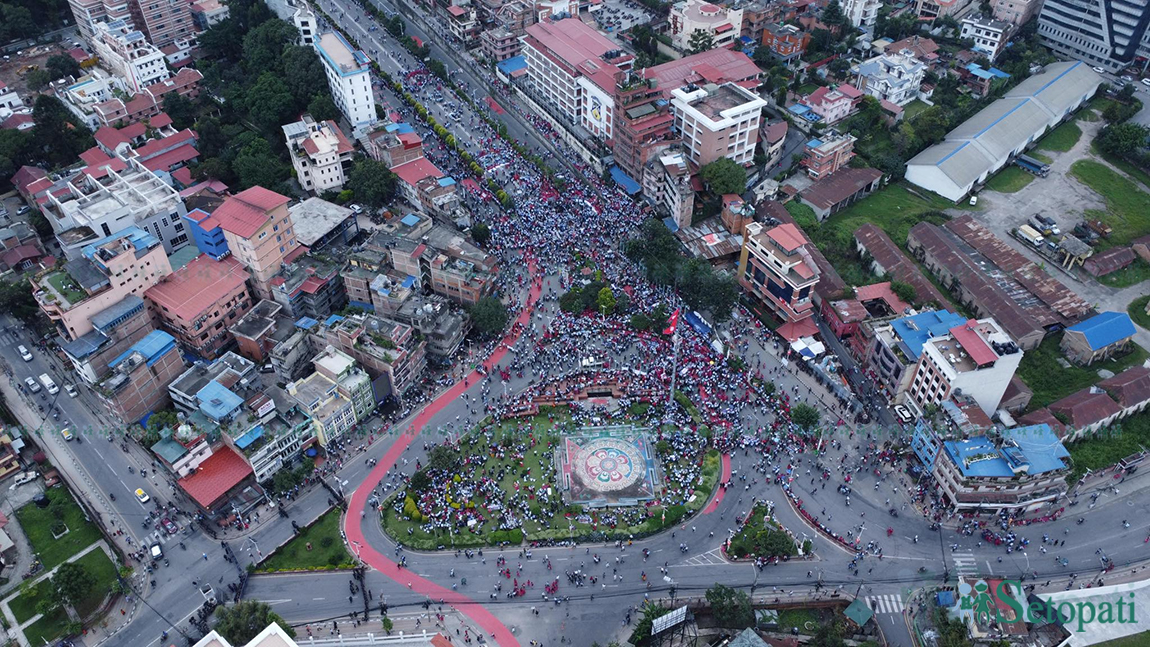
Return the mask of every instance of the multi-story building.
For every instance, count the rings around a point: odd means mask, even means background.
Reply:
[[[864,333],[859,337],[868,337],[872,339],[864,352],[864,364],[875,379],[877,385],[892,401],[901,402],[922,353],[923,346],[929,339],[943,336],[952,328],[965,322],[965,318],[952,312],[928,310],[917,314],[892,320],[862,323]]]
[[[174,92],[191,100],[197,97],[199,92],[199,82],[204,78],[199,71],[189,67],[183,67],[174,75],[149,85],[126,101],[118,97],[107,99],[88,107],[84,105],[79,113],[75,108],[73,112],[89,123],[106,126],[133,124],[147,120],[150,124],[160,116],[165,95]]]
[[[145,33],[149,42],[156,48],[164,48],[182,39],[186,39],[194,34],[192,19],[191,4],[186,0],[130,0],[130,9],[135,26]]]
[[[204,229],[209,232],[217,226],[222,230],[230,253],[251,273],[254,289],[259,299],[272,299],[271,279],[280,271],[286,259],[294,258],[300,248],[288,208],[289,198],[256,185],[226,199],[223,204],[213,211]]]
[[[246,282],[248,276],[240,262],[233,256],[218,261],[201,254],[190,263],[147,290],[144,295],[156,319],[186,348],[204,359],[215,359],[232,340],[227,328],[251,309],[252,299],[248,292]]]
[[[672,218],[678,228],[689,227],[693,216],[695,192],[691,184],[691,171],[687,153],[680,144],[664,149],[652,157],[643,168],[642,179],[643,195],[654,204],[659,213]]]
[[[426,354],[444,362],[458,351],[470,327],[470,321],[466,314],[451,307],[446,299],[438,295],[413,295],[388,316],[401,323],[412,326],[422,337],[426,344]]]
[[[1003,511],[1019,514],[1035,510],[1060,498],[1067,490],[1066,478],[1070,470],[1070,454],[1048,424],[1002,430],[996,438],[977,436],[966,439],[942,440],[933,439],[917,443],[923,447],[934,449],[933,474],[939,492],[949,504],[959,511],[981,510],[989,513]],[[934,435],[933,431],[921,424],[916,428],[915,435]]]
[[[243,401],[238,392],[243,391],[258,380],[255,364],[249,360],[229,350],[209,364],[198,362],[186,370],[168,386],[169,395],[176,409],[190,415],[202,410],[206,398],[222,389],[230,394],[223,397],[227,400],[213,405],[212,413],[215,419],[224,419],[238,410]],[[231,393],[232,389],[238,393]]]
[[[788,223],[769,228],[760,223],[749,223],[746,228],[743,247],[739,256],[738,279],[741,286],[785,323],[796,323],[809,319],[814,312],[812,292],[819,279],[819,270],[806,247],[806,240],[797,226]]]
[[[379,276],[384,276],[388,269],[388,254],[375,250],[359,250],[347,256],[347,265],[340,271],[349,306],[369,311],[376,311],[376,307],[372,301],[373,293],[372,284]]]
[[[854,145],[856,138],[848,133],[839,134],[833,131],[827,134],[808,141],[805,147],[805,154],[801,163],[807,170],[808,175],[815,180],[823,179],[849,164],[850,160],[854,158]]]
[[[288,383],[286,387],[287,392],[310,419],[316,436],[321,446],[325,446],[339,439],[357,423],[353,403],[341,394],[337,383],[319,372],[315,372],[300,380]]]
[[[282,126],[296,178],[302,188],[317,194],[327,191],[342,191],[352,163],[353,147],[334,121],[316,122],[308,113],[300,121]]]
[[[103,62],[125,80],[130,92],[139,93],[147,86],[168,78],[170,73],[165,61],[165,56],[158,48],[148,43],[144,34],[133,29],[130,23],[124,20],[95,23],[96,34],[92,40],[93,49]]]
[[[166,332],[153,330],[108,365],[112,372],[93,388],[111,415],[125,425],[139,421],[152,412],[165,408],[169,399],[168,386],[185,371],[185,364],[173,337]]]
[[[285,392],[278,389],[270,389],[266,392],[257,393],[244,401],[244,409],[248,414],[243,424],[223,429],[222,441],[246,459],[252,470],[256,481],[262,483],[272,478],[276,472],[294,462],[306,446],[315,440],[315,430],[307,416],[303,414]]]
[[[493,291],[497,259],[467,241],[463,235],[453,229],[437,225],[425,229],[421,227],[406,228],[407,236],[380,230],[368,243],[367,249],[389,254],[393,266],[400,274],[415,277],[414,286],[429,287],[435,292],[466,305],[473,304]],[[421,222],[416,216],[415,223]]]
[[[96,131],[102,124],[100,115],[95,109],[97,105],[116,99],[117,95],[127,91],[123,81],[117,76],[111,75],[98,68],[93,68],[70,84],[56,88],[55,95],[73,115],[91,130]]]
[[[124,307],[116,318],[132,316],[134,300],[124,301],[129,297],[140,297],[172,271],[166,254],[157,239],[141,229],[132,226],[109,237],[97,240],[85,246],[80,257],[64,263],[62,267],[41,272],[32,281],[36,299],[42,311],[56,326],[57,331],[64,339],[74,342],[94,331],[96,322],[106,327],[115,327],[115,322],[105,321],[101,314],[111,308]]]
[[[937,407],[958,391],[974,400],[987,416],[994,414],[1021,360],[1023,352],[994,319],[970,320],[947,330],[947,334],[929,339],[925,342],[907,392],[907,403],[920,414]]]
[[[291,3],[296,7],[293,13],[292,21],[300,35],[299,39],[297,43],[301,46],[312,47],[316,45],[318,35],[318,23],[315,14],[306,2]]]
[[[418,382],[426,366],[426,341],[416,339],[413,328],[409,325],[374,315],[355,315],[344,317],[337,315],[308,328],[313,348],[326,348],[330,346],[346,353],[371,376],[376,402],[381,401],[390,396],[401,399],[406,391]]]
[[[877,19],[878,11],[882,4],[881,0],[844,0],[842,7],[843,13],[850,21],[853,26],[860,28],[873,27]]]
[[[700,0],[682,0],[671,6],[669,21],[672,46],[681,51],[690,51],[690,38],[696,32],[701,32],[710,36],[713,48],[724,48],[732,46],[741,36],[743,13],[742,8],[730,8]]]
[[[497,27],[483,32],[480,37],[483,56],[490,61],[497,63],[518,55],[522,46],[518,36],[507,29],[502,27]]]
[[[276,343],[271,350],[270,363],[277,377],[283,381],[291,381],[299,378],[304,372],[312,355],[312,351],[309,340],[308,329],[297,326],[291,334]]]
[[[351,356],[329,345],[311,360],[316,372],[337,383],[337,392],[352,403],[357,423],[369,416],[376,404],[373,392],[372,381],[366,372],[357,366],[356,362]]]
[[[971,4],[972,0],[916,0],[915,10],[920,19],[926,21],[930,21],[947,16],[952,16],[957,14]]]
[[[765,26],[762,33],[762,44],[769,48],[773,57],[787,64],[795,62],[802,56],[810,39],[810,35],[792,24],[776,23]]]
[[[1042,0],[992,0],[993,15],[995,19],[1010,23],[1016,27],[1020,27],[1036,14],[1042,4]]]
[[[1146,30],[1150,25],[1150,15],[1144,3],[1138,0],[1045,0],[1039,12],[1038,32],[1045,45],[1064,56],[1088,62],[1091,66],[1100,66],[1114,73],[1135,63],[1144,68],[1144,62],[1150,59],[1150,39]]]
[[[634,57],[578,19],[569,18],[552,22],[540,22],[528,27],[523,38],[523,52],[527,62],[527,88],[540,103],[554,109],[556,116],[571,125],[585,130],[588,135],[606,141],[612,138],[615,105],[612,98],[617,76],[631,69]]]
[[[324,34],[314,43],[323,63],[331,92],[336,105],[356,130],[370,126],[376,119],[375,103],[371,83],[370,60],[364,52],[353,49],[340,33],[330,32]]]
[[[42,210],[56,234],[57,241],[68,260],[80,257],[84,248],[92,243],[134,226],[154,234],[168,255],[188,244],[188,239],[182,219],[187,210],[178,192],[145,167],[137,159],[128,159],[126,166],[121,172],[108,168],[104,175],[98,178],[88,174],[79,174],[70,179],[61,190],[49,192],[47,202],[43,203]]]
[[[766,101],[744,88],[732,82],[717,86],[687,86],[673,91],[671,101],[675,115],[675,127],[681,138],[690,161],[699,168],[724,157],[743,165],[751,165],[757,145],[762,108],[766,105]]]
[[[326,319],[331,313],[340,311],[347,303],[347,297],[340,274],[341,265],[313,255],[304,255],[284,265],[280,272],[271,280],[273,300],[282,306],[285,315],[292,318],[309,317],[319,320]]]
[[[199,207],[188,212],[184,217],[187,226],[192,235],[192,239],[199,252],[217,260],[230,255],[230,250],[223,230],[215,220],[211,219],[211,215]]]
[[[994,62],[1005,47],[1007,43],[1012,30],[1012,23],[980,15],[966,16],[961,22],[961,29],[960,38],[972,40],[974,44],[972,50],[986,54],[989,61]]]
[[[398,185],[401,195],[413,206],[443,217],[451,215],[459,205],[458,186],[454,179],[446,175],[432,162],[426,158],[422,157],[391,168],[398,180]]]
[[[865,93],[878,99],[902,106],[918,98],[926,69],[925,65],[913,56],[912,51],[904,50],[896,53],[888,53],[877,56],[862,63],[854,71],[857,76],[857,87]]]
[[[855,87],[844,83],[835,88],[824,86],[820,87],[802,99],[802,103],[812,112],[820,117],[823,124],[832,125],[840,121],[850,115],[861,98],[864,94]]]
[[[97,38],[97,25],[100,23],[132,20],[131,7],[131,0],[68,0],[80,36],[91,43]]]
[[[261,300],[248,312],[235,323],[229,327],[229,331],[236,340],[240,354],[255,362],[261,363],[267,360],[278,341],[275,336],[280,325],[282,306],[274,301]]]
[[[230,14],[228,5],[220,0],[197,0],[191,4],[190,8],[192,17],[192,22],[196,29],[200,31],[205,31],[227,18]]]
[[[470,5],[457,5],[453,4],[445,8],[447,16],[447,22],[450,34],[466,47],[472,47],[478,38],[480,25],[474,7]]]
[[[390,123],[378,126],[367,135],[367,152],[374,159],[385,163],[391,168],[422,158],[423,154],[422,139],[408,123]]]

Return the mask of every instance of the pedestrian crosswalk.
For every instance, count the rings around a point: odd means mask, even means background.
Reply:
[[[972,551],[955,551],[951,553],[954,564],[954,570],[957,575],[964,575],[975,574],[978,572],[977,561]]]
[[[716,548],[696,556],[689,558],[680,564],[684,566],[708,566],[713,565],[726,564],[727,560],[723,557],[721,548]]]
[[[864,600],[868,607],[876,614],[897,614],[902,612],[904,608],[904,604],[900,594],[886,594],[882,595],[865,596]]]

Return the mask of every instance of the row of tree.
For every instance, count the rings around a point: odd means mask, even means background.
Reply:
[[[659,285],[675,286],[686,304],[694,310],[709,312],[716,322],[723,322],[730,318],[738,297],[737,285],[732,277],[714,272],[710,264],[703,260],[683,256],[679,241],[661,221],[654,219],[644,222],[637,237],[627,241],[623,249],[628,258],[644,267],[648,279]]]

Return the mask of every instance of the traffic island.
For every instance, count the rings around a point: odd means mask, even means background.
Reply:
[[[265,573],[350,569],[357,565],[345,545],[340,533],[340,509],[332,509],[320,517],[310,525],[300,530],[297,535],[279,547],[257,566],[254,572]]]

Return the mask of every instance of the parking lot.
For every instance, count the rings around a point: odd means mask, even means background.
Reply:
[[[592,13],[600,30],[610,34],[628,30],[636,25],[649,23],[653,16],[640,4],[631,0],[604,0],[601,9]]]

